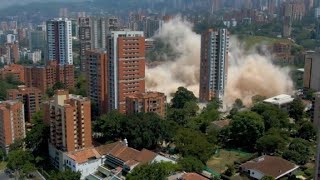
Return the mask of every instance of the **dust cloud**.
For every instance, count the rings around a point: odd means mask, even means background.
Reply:
[[[176,18],[171,21],[164,24],[160,32],[156,37],[168,43],[172,48],[173,52],[177,54],[176,59],[165,59],[164,63],[152,68],[146,67],[146,85],[148,90],[153,90],[163,92],[171,99],[172,95],[179,86],[183,86],[192,91],[197,97],[199,94],[200,46],[201,36],[192,31],[192,24],[179,18]],[[271,56],[264,56],[252,51],[248,52],[244,50],[243,45],[233,36],[230,40],[229,65],[227,83],[224,102],[226,106],[231,106],[237,98],[241,99],[245,105],[250,105],[253,96],[258,95],[269,97],[284,93],[291,94],[293,90],[293,83],[289,75],[289,69],[277,67],[271,63]],[[166,57],[164,54],[162,57]]]

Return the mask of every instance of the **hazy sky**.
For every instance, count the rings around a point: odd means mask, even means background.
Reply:
[[[76,1],[80,2],[81,1],[85,1],[83,0],[0,0],[0,9],[1,9],[14,5],[22,5],[34,2],[50,2],[48,1],[53,2],[67,2]]]

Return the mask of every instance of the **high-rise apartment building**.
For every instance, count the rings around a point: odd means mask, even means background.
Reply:
[[[46,49],[47,44],[46,39],[46,33],[45,28],[44,30],[42,26],[38,26],[35,31],[30,32],[30,40],[29,44],[31,52],[32,51],[41,50],[42,54],[42,58],[47,58],[46,54],[47,52],[47,47]]]
[[[63,160],[63,152],[70,152],[87,148],[92,147],[91,117],[91,109],[90,100],[86,98],[79,96],[73,95],[64,90],[57,90],[52,100],[44,104],[45,119],[45,123],[49,125],[50,127],[49,150],[49,154],[54,166],[60,169],[64,168],[62,158]]]
[[[85,68],[85,54],[86,50],[90,50],[97,49],[106,48],[107,35],[112,31],[118,30],[119,28],[119,23],[117,18],[113,17],[104,18],[92,17],[80,17],[79,20],[79,29],[80,49],[80,53],[81,67],[84,72]]]
[[[164,118],[166,114],[166,97],[164,93],[156,92],[145,92],[147,93],[142,93],[131,95],[126,97],[126,113],[128,114],[141,113],[153,112]]]
[[[61,65],[69,64],[73,64],[72,43],[72,25],[71,20],[70,20],[66,18],[58,18],[51,20],[47,21],[47,40],[48,56],[48,60],[50,61],[55,60]]]
[[[57,90],[54,96],[53,100],[49,101],[44,104],[45,114],[45,118],[50,126],[50,143],[56,147],[56,148],[67,152],[85,148],[92,146],[91,127],[91,111],[90,100],[86,98],[80,96],[69,94],[69,92],[64,90]]]
[[[108,92],[109,110],[116,109],[123,113],[125,113],[126,108],[125,104],[126,96],[137,93],[141,93],[145,92],[145,39],[142,31],[112,31],[108,38],[107,48],[108,54]]]
[[[307,53],[305,56],[304,78],[304,88],[307,89],[311,89],[316,91],[320,91],[320,75],[319,71],[320,67],[320,54],[319,52],[311,51],[307,51]]]
[[[42,95],[40,90],[38,88],[28,87],[22,85],[17,87],[19,88],[17,89],[11,89],[7,90],[7,99],[10,100],[17,100],[23,103],[24,105],[24,113],[26,122],[31,123],[31,119],[33,114],[40,110],[41,102]]]
[[[67,89],[71,89],[74,88],[74,67],[75,66],[66,64],[67,65],[58,65],[56,61],[51,61],[45,66],[37,66],[25,67],[25,84],[29,87],[36,87],[40,89],[42,93],[46,93],[46,92],[48,88],[52,88],[55,84],[59,82],[64,84]]]
[[[11,64],[7,65],[0,69],[0,79],[5,79],[9,76],[13,76],[15,79],[15,80],[19,81],[23,83],[25,83],[25,74],[24,67],[20,65],[14,64]]]
[[[227,80],[228,64],[229,38],[229,34],[226,29],[222,29],[216,30],[210,29],[203,34],[202,33],[201,42],[201,51],[200,74],[200,82],[199,97],[200,101],[207,102],[214,98],[217,98],[222,101]]]
[[[107,73],[108,66],[107,61],[108,58],[107,53],[105,50],[89,50],[91,51],[86,51],[86,66],[87,88],[87,93],[92,103],[93,103],[97,106],[99,110],[99,114],[107,113],[108,108],[107,93],[107,82],[108,78]]]
[[[0,102],[0,148],[6,152],[8,152],[9,148],[9,146],[17,140],[21,139],[20,140],[25,138],[26,134],[25,125],[24,112],[24,108],[22,102],[16,101],[3,101],[5,102]]]
[[[12,43],[5,43],[5,44],[0,46],[0,57],[2,56],[4,60],[3,59],[3,63],[7,64],[11,64],[18,63],[19,59],[20,59],[19,52],[19,45],[17,41],[16,41]]]

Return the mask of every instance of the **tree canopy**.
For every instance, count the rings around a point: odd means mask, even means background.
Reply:
[[[265,128],[265,130],[267,130],[271,128],[287,128],[289,123],[288,114],[282,110],[278,108],[273,105],[265,103],[257,103],[259,104],[255,104],[251,109],[252,111],[257,113],[263,117]]]
[[[300,98],[296,98],[296,100],[295,98],[291,104],[290,103],[289,110],[289,114],[291,118],[295,119],[296,122],[301,122],[303,120],[304,112],[304,108],[305,108],[303,103],[301,99]]]
[[[204,163],[208,160],[213,153],[214,151],[214,145],[210,144],[207,140],[204,134],[198,132],[190,129],[182,128],[177,133],[174,139],[174,141],[176,145],[177,150],[180,152],[182,156],[186,157],[191,156],[196,158],[200,160]]]
[[[69,169],[64,170],[66,171],[60,171],[57,173],[53,173],[53,175],[49,177],[49,180],[79,180],[81,177],[81,173],[79,172],[74,172]]]
[[[306,164],[309,160],[311,155],[310,143],[309,142],[305,140],[300,138],[296,138],[290,143],[289,147],[285,152],[284,150],[283,157],[286,159],[292,161],[300,165],[302,165]]]
[[[176,126],[169,121],[166,121],[160,118],[157,114],[153,113],[143,113],[135,114],[130,116],[126,116],[118,112],[114,111],[110,113],[99,118],[96,122],[94,126],[94,131],[102,133],[102,137],[100,140],[103,142],[112,141],[127,138],[130,146],[135,148],[140,149],[144,148],[151,149],[155,148],[160,142],[165,141],[170,141],[173,137],[174,127]]]
[[[127,177],[128,180],[166,180],[168,176],[172,173],[176,171],[177,167],[177,165],[167,162],[162,162],[160,163],[156,163],[146,164],[136,167]]]
[[[179,87],[175,94],[174,95],[172,101],[171,99],[172,104],[172,108],[180,109],[184,108],[184,107],[186,103],[191,101],[195,102],[197,99],[193,93],[193,92],[183,87]]]
[[[245,111],[239,113],[234,116],[232,121],[230,125],[221,131],[220,135],[225,145],[232,146],[249,150],[253,150],[253,148],[259,138],[263,136],[264,132],[264,124],[263,120],[260,115],[254,112],[249,111]]]
[[[9,152],[8,157],[8,161],[7,168],[8,168],[14,171],[17,176],[21,178],[21,177],[25,177],[27,174],[32,172],[36,170],[35,166],[34,165],[34,158],[31,152],[18,149],[20,150],[16,150]]]
[[[205,166],[200,160],[194,157],[186,157],[179,160],[178,165],[180,166],[181,170],[188,172],[194,172],[201,173],[203,170]]]
[[[315,127],[311,122],[307,121],[303,123],[298,130],[298,136],[303,139],[308,140],[315,140],[316,138],[316,132],[317,132]]]

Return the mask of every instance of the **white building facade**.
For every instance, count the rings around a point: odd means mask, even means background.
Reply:
[[[72,43],[72,21],[66,18],[58,18],[51,20],[47,21],[47,40],[48,56],[48,60],[56,60],[61,65],[69,64],[73,64]]]

